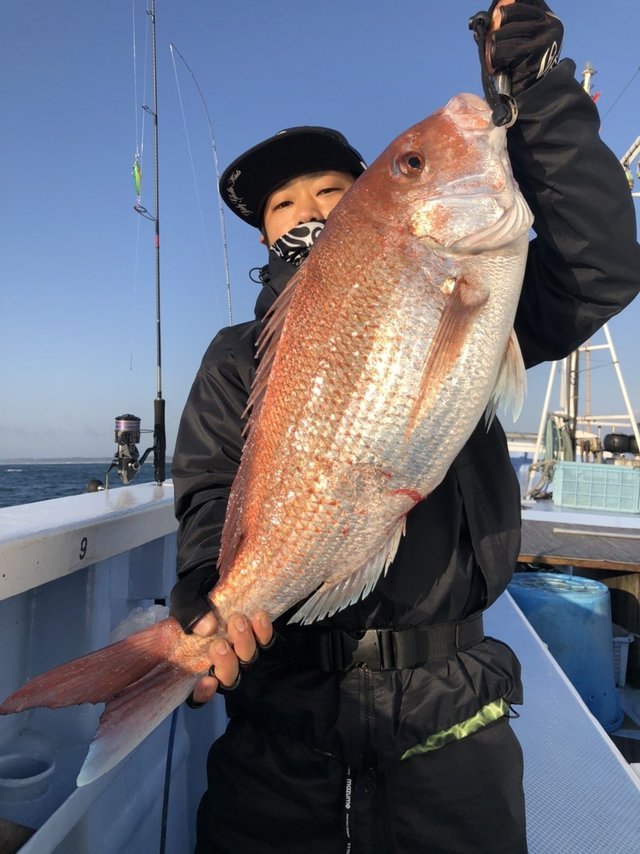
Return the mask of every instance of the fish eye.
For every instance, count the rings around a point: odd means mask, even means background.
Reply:
[[[400,172],[410,177],[415,177],[425,170],[426,160],[423,154],[418,151],[408,151],[399,156],[397,163]]]

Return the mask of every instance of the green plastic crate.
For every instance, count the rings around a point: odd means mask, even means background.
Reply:
[[[553,483],[553,499],[555,504],[566,507],[611,511],[623,513],[640,513],[640,468],[634,468],[607,464],[589,463],[559,462],[554,466]]]

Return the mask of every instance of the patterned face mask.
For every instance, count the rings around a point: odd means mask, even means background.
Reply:
[[[310,250],[324,226],[324,222],[318,221],[312,221],[295,227],[275,241],[270,248],[275,254],[294,266],[298,267],[307,256]]]

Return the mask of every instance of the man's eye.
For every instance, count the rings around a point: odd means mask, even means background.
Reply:
[[[334,192],[340,191],[344,188],[340,187],[333,186],[329,187],[323,188],[319,191],[318,195],[324,194],[328,194]]]
[[[289,200],[284,200],[279,202],[273,206],[272,210],[278,210],[284,208],[288,206],[293,203]]]

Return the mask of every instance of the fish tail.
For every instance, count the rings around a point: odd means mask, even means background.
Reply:
[[[130,752],[178,705],[188,696],[198,677],[195,673],[182,669],[167,659],[182,631],[177,622],[169,618],[113,644],[57,667],[29,681],[0,704],[0,714],[4,715],[37,707],[55,708],[84,703],[106,703],[99,726],[78,779],[78,785],[87,784],[108,771]]]
[[[168,658],[176,633],[180,628],[175,620],[169,619],[155,624],[124,639],[61,665],[33,678],[3,701],[0,705],[0,714],[8,714],[38,707],[57,708],[76,704],[107,702],[129,686],[146,675]]]
[[[164,662],[106,704],[98,729],[91,743],[87,756],[76,781],[78,786],[87,785],[110,770],[136,747],[178,706],[187,698],[193,689],[198,677],[168,662]]]

